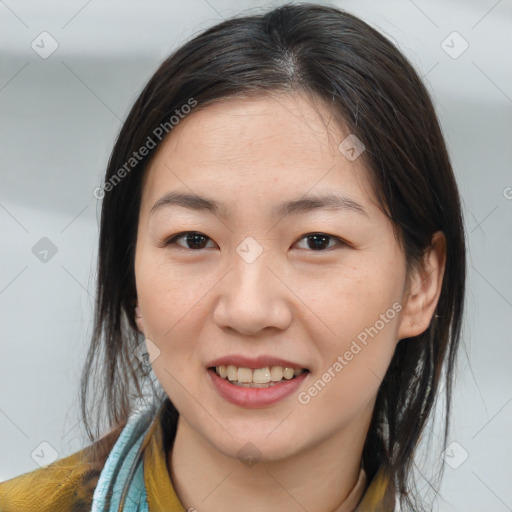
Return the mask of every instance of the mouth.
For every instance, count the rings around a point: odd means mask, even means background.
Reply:
[[[216,373],[222,379],[235,386],[249,388],[269,388],[295,379],[305,373],[309,373],[309,370],[305,368],[285,366],[269,366],[258,368],[241,367],[233,365],[219,365],[209,367],[208,370]]]
[[[264,408],[272,406],[291,396],[304,386],[310,374],[310,369],[302,366],[299,362],[280,358],[270,355],[261,354],[252,358],[241,354],[230,354],[208,362],[206,367],[209,380],[217,394],[225,400],[237,406],[245,408]]]

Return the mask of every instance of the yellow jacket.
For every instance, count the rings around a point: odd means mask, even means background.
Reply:
[[[101,472],[109,453],[125,426],[121,425],[91,445],[65,458],[60,459],[49,465],[18,476],[0,484],[0,512],[90,512],[94,493]],[[149,512],[187,512],[179,500],[172,485],[167,468],[165,452],[163,445],[163,433],[160,419],[164,411],[163,405],[159,412],[152,421],[143,441],[144,448],[143,459],[144,482]],[[381,467],[367,487],[354,512],[393,512],[395,499],[394,490],[386,473],[385,468]],[[93,446],[97,455],[94,461],[91,456]]]

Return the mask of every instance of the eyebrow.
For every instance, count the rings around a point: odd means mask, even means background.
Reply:
[[[360,204],[353,200],[343,195],[328,194],[326,195],[312,195],[306,196],[279,204],[272,211],[272,217],[278,217],[301,214],[321,209],[348,211],[355,212],[367,216],[369,215]],[[227,218],[225,205],[224,205],[213,199],[192,194],[176,192],[170,192],[155,202],[150,211],[150,216],[157,211],[165,207],[178,206],[197,211],[206,211],[223,218]]]

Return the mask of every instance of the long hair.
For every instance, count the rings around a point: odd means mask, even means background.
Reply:
[[[143,173],[173,125],[169,120],[196,102],[195,110],[226,98],[280,92],[300,92],[325,101],[334,116],[365,144],[364,160],[380,205],[393,224],[406,258],[408,270],[421,263],[426,249],[430,248],[433,232],[442,231],[446,238],[446,264],[441,293],[432,322],[423,334],[399,342],[379,390],[363,453],[363,466],[370,479],[385,461],[399,490],[402,510],[421,510],[408,485],[416,449],[437,397],[444,368],[446,408],[443,447],[448,436],[453,377],[462,324],[466,270],[464,229],[459,196],[447,149],[429,93],[411,64],[389,40],[360,19],[337,8],[312,4],[286,4],[263,14],[230,18],[200,33],[170,55],[155,72],[135,102],[118,135],[106,170],[101,216],[94,325],[91,342],[82,375],[80,402],[85,429],[91,441],[99,436],[101,417],[106,420],[108,428],[125,423],[133,407],[133,397],[140,397],[146,384],[157,394],[147,365],[141,365],[133,353],[142,340],[134,319],[135,289],[134,258]],[[144,146],[149,150],[134,163],[132,154]],[[92,389],[95,410],[87,410]]]

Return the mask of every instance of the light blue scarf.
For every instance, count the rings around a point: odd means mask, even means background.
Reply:
[[[153,418],[151,411],[135,411],[129,418],[118,439],[110,452],[99,478],[94,494],[91,512],[118,512],[123,489],[130,478],[130,472],[135,471],[129,487],[128,493],[124,502],[123,512],[149,512],[144,481],[142,458],[136,461],[136,456]],[[113,489],[109,507],[107,510],[109,489]]]

